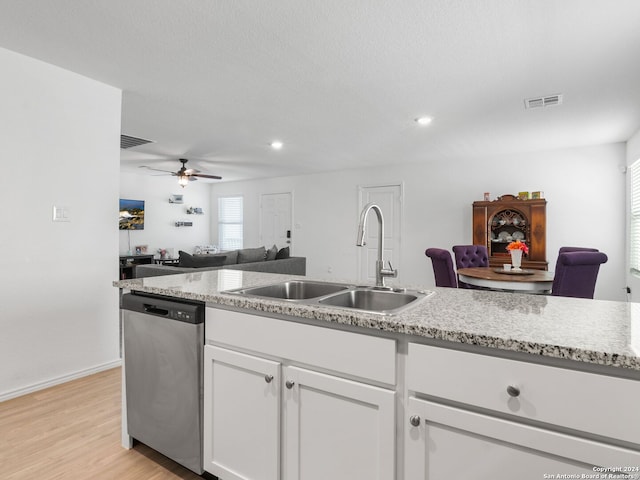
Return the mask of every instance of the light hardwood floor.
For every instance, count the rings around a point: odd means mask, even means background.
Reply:
[[[203,478],[186,469],[142,444],[137,444],[133,450],[125,450],[120,444],[121,398],[121,368],[116,368],[0,403],[0,480],[82,480],[86,479],[115,480],[130,480],[199,479]]]

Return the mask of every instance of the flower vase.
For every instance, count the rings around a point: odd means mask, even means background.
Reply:
[[[522,250],[518,249],[512,249],[514,250],[510,250],[511,260],[513,270],[517,271],[521,271]]]

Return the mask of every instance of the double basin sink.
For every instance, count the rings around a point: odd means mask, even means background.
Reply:
[[[301,280],[291,280],[268,285],[231,290],[225,293],[230,293],[256,297],[268,298],[288,301],[311,305],[318,305],[345,308],[388,315],[396,314],[413,305],[417,302],[433,293],[428,291],[357,286],[348,284]]]

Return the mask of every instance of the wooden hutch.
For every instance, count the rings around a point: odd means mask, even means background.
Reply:
[[[546,257],[546,199],[523,200],[513,195],[506,194],[493,201],[477,201],[473,203],[473,245],[487,245],[489,257],[489,266],[494,267],[500,267],[504,264],[512,262],[506,246],[512,241],[519,239],[525,242],[529,249],[529,254],[522,259],[522,268],[547,270],[548,264]]]

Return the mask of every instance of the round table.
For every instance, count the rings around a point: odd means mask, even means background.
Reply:
[[[488,288],[496,290],[503,290],[526,293],[544,293],[550,291],[553,283],[554,273],[540,270],[523,270],[524,274],[518,274],[513,272],[509,272],[492,267],[472,267],[470,268],[462,268],[457,270],[459,280],[464,283],[476,286]]]

